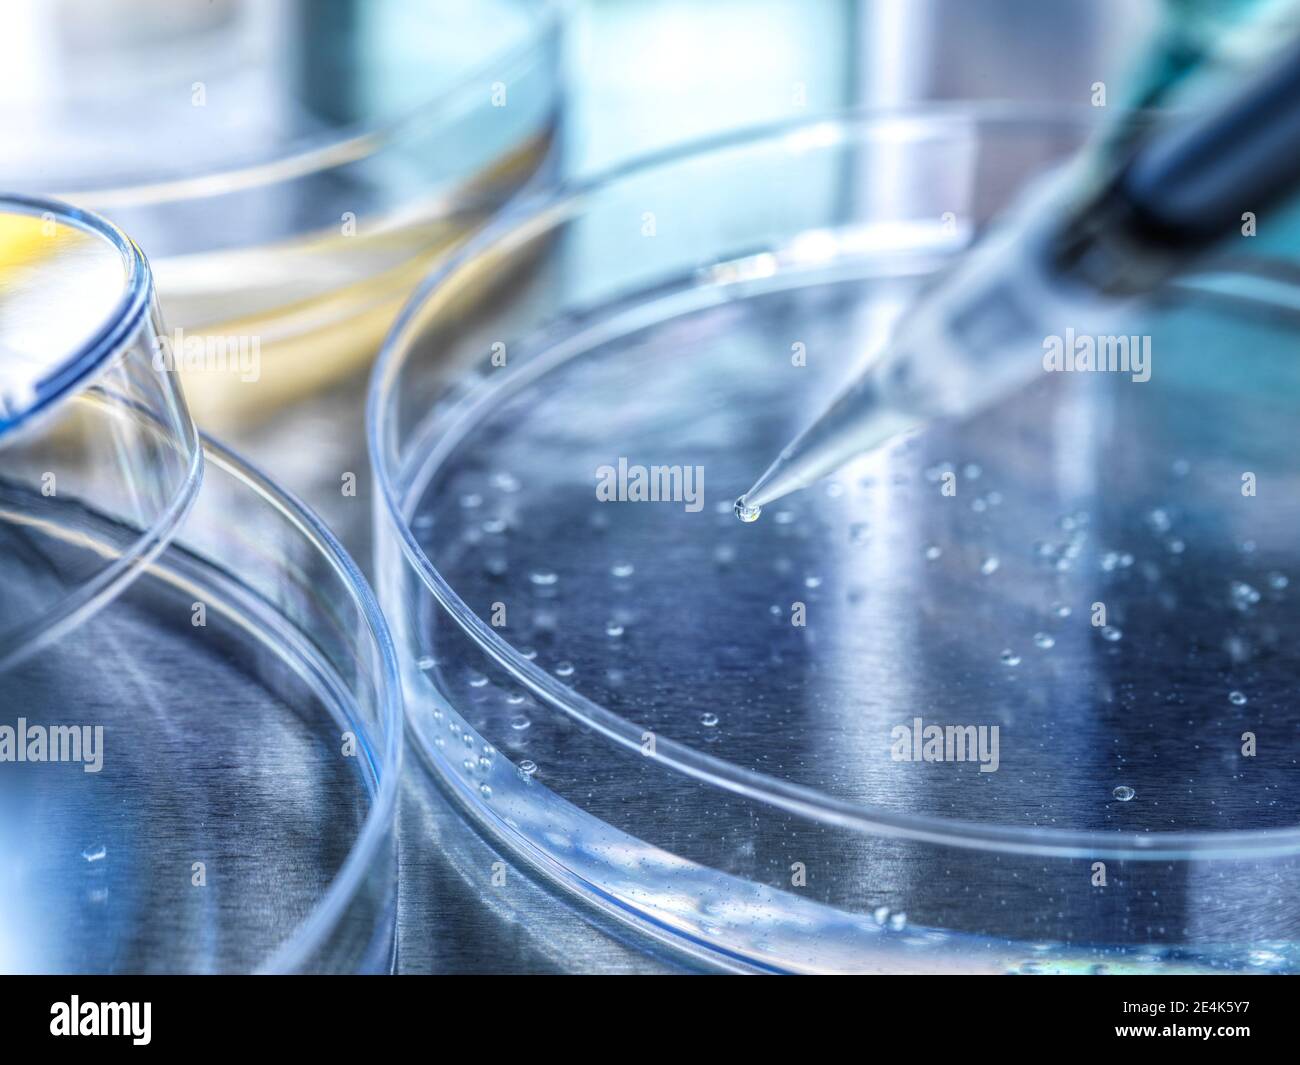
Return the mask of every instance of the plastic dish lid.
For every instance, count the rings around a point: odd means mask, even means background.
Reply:
[[[13,57],[0,96],[0,116],[11,136],[0,185],[26,193],[56,196],[108,216],[134,237],[150,256],[169,327],[198,339],[258,345],[265,360],[251,389],[246,367],[193,380],[188,389],[202,425],[273,409],[287,399],[335,379],[373,354],[400,304],[435,258],[538,170],[548,154],[557,115],[559,4],[538,0],[492,0],[467,5],[450,0],[202,0],[145,4],[116,0],[92,5],[62,3],[22,5],[5,20]]]
[[[51,201],[0,200],[0,722],[0,971],[107,971],[386,970],[392,960],[395,868],[392,823],[400,748],[400,701],[388,631],[357,568],[314,516],[234,455],[197,435],[184,404],[157,312],[148,264],[138,248],[112,224]]]
[[[1090,116],[1025,109],[951,108],[797,123],[664,155],[517,208],[439,270],[396,327],[374,376],[369,418],[379,482],[378,573],[402,657],[411,735],[432,768],[499,839],[587,902],[713,964],[782,970],[1281,970],[1298,968],[1300,811],[1294,665],[1299,626],[1294,476],[1297,298],[1293,274],[1261,260],[1196,276],[1128,328],[1132,373],[1046,373],[1033,388],[962,424],[938,424],[741,524],[732,501],[884,341],[895,316],[1024,184],[1071,155],[1093,130]]]

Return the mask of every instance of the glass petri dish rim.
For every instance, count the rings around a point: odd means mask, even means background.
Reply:
[[[378,786],[361,830],[323,896],[291,934],[258,969],[264,972],[289,972],[303,969],[345,914],[346,908],[388,840],[395,815],[403,748],[403,704],[396,650],[376,596],[355,562],[320,518],[291,492],[275,484],[255,466],[205,433],[201,438],[206,461],[224,470],[257,494],[296,527],[327,560],[354,597],[379,654],[381,673],[375,680],[380,703],[381,759],[375,770]]]
[[[145,329],[155,301],[152,270],[141,249],[123,230],[96,214],[53,199],[6,194],[0,196],[0,210],[51,220],[103,240],[121,257],[125,276],[121,296],[91,336],[77,349],[61,357],[35,385],[32,399],[0,423],[0,445],[36,424],[66,398],[92,382]],[[41,618],[37,636],[16,646],[8,645],[9,633],[0,633],[0,672],[25,658],[102,607],[153,558],[162,551],[189,512],[202,484],[203,449],[177,381],[171,378],[167,390],[179,423],[167,430],[152,412],[137,410],[138,415],[176,435],[177,449],[189,458],[185,474],[174,487],[174,495],[138,537],[98,574],[68,595]]]
[[[383,512],[378,518],[396,531],[405,558],[434,599],[483,653],[544,703],[630,751],[641,753],[643,728],[573,690],[521,654],[469,608],[422,550],[403,512],[391,467],[396,457],[388,442],[395,439],[390,414],[412,340],[424,323],[426,304],[482,256],[528,241],[580,208],[585,198],[627,179],[648,177],[656,170],[723,151],[771,146],[786,140],[813,149],[830,147],[876,132],[934,137],[995,129],[1030,132],[1036,128],[1093,133],[1104,128],[1090,107],[1012,102],[923,104],[901,108],[867,108],[825,113],[738,130],[640,156],[591,177],[564,181],[550,191],[520,198],[435,268],[408,301],[387,335],[371,374],[366,414],[369,447]],[[657,736],[655,760],[687,777],[818,822],[871,834],[959,848],[1048,857],[1164,861],[1185,859],[1235,861],[1300,853],[1300,828],[1135,833],[997,825],[938,816],[896,812],[839,799],[814,789],[741,767],[671,739]],[[466,397],[437,419],[439,450],[446,454],[489,401],[532,379],[536,368],[529,364],[490,384],[477,382]],[[1271,279],[1294,291],[1294,280],[1279,274]],[[1295,295],[1277,306],[1294,311]]]
[[[46,218],[104,240],[120,255],[125,275],[122,295],[104,320],[81,347],[65,356],[37,383],[33,400],[0,424],[0,440],[28,424],[62,398],[81,387],[95,372],[109,362],[124,340],[133,334],[149,310],[153,292],[152,273],[144,254],[131,238],[114,224],[100,216],[56,199],[4,193],[0,198],[0,211]]]
[[[185,412],[186,444],[194,455],[184,494],[172,502],[160,525],[173,532],[188,513],[200,487],[205,460],[229,473],[285,516],[327,560],[354,597],[380,656],[381,672],[376,681],[381,711],[379,723],[383,731],[374,800],[354,844],[321,899],[260,968],[266,972],[301,970],[338,923],[388,837],[395,813],[403,743],[403,713],[398,664],[392,638],[373,592],[358,567],[326,525],[293,494],[273,483],[256,467],[210,437],[199,434]],[[101,327],[80,349],[60,361],[52,374],[40,381],[36,399],[0,430],[0,443],[8,431],[20,428],[83,386],[114,357],[149,312],[153,298],[152,275],[145,255],[122,230],[98,216],[48,198],[0,195],[0,208],[39,217],[50,215],[58,222],[104,238],[122,255],[127,271],[124,295]],[[136,546],[143,553],[119,559],[92,605],[106,603],[123,580],[164,549],[170,540],[156,529],[145,534]],[[174,398],[184,403],[178,388]]]
[[[156,182],[134,182],[60,189],[58,197],[92,204],[96,210],[105,211],[143,205],[195,200],[270,185],[351,164],[371,156],[391,142],[400,141],[412,130],[428,123],[436,124],[457,109],[466,86],[477,82],[493,72],[525,63],[538,46],[561,26],[574,0],[536,0],[532,22],[522,41],[479,62],[461,78],[403,114],[375,122],[342,127],[335,134],[293,146],[283,153],[213,168],[200,173]]]

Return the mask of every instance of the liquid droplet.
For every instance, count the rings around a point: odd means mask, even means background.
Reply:
[[[719,722],[719,718],[716,713],[706,712],[701,717],[701,724],[707,728],[712,728],[717,726]]]
[[[1112,793],[1114,798],[1121,802],[1129,802],[1134,798],[1136,793],[1133,788],[1125,785],[1121,785],[1114,788]]]
[[[538,767],[536,762],[530,759],[523,759],[518,765],[518,769],[520,776],[526,780],[531,778],[537,773]]]
[[[1229,693],[1229,701],[1235,706],[1244,706],[1248,701],[1247,696],[1240,691],[1235,690]]]
[[[1260,601],[1261,596],[1258,590],[1246,582],[1232,581],[1230,588],[1230,592],[1233,605],[1239,610],[1246,611]]]
[[[999,657],[1003,664],[1009,667],[1014,667],[1019,665],[1021,661],[1021,657],[1009,649],[1004,649]]]
[[[1044,650],[1048,650],[1055,646],[1055,639],[1050,634],[1043,632],[1038,632],[1033,636],[1033,641],[1038,648]]]
[[[996,572],[1000,567],[1000,559],[996,556],[990,556],[983,561],[980,568],[982,575],[989,576]]]
[[[735,514],[742,522],[751,523],[757,520],[761,513],[761,507],[747,504],[743,495],[736,500],[734,507]]]
[[[107,852],[106,846],[101,844],[88,847],[82,852],[82,857],[88,862],[94,862],[102,860],[106,858]]]
[[[632,576],[635,571],[634,565],[630,563],[617,563],[611,567],[611,573],[613,577],[623,579]]]
[[[557,664],[555,668],[556,675],[560,677],[569,677],[574,674],[575,668],[572,663],[565,661]]]
[[[1106,625],[1099,630],[1102,638],[1109,642],[1118,642],[1123,636],[1122,630],[1114,626]]]

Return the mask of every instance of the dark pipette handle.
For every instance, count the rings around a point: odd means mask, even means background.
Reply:
[[[1096,196],[1086,201],[1063,231],[1056,250],[1057,266],[1107,293],[1148,292],[1194,256],[1242,226],[1247,212],[1258,216],[1300,185],[1300,43],[1299,39],[1287,47],[1278,59],[1225,103],[1207,113],[1163,124],[1134,145],[1131,156]]]

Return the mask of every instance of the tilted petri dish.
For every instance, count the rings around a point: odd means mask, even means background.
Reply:
[[[741,524],[733,500],[883,342],[898,314],[1023,186],[1072,155],[1092,133],[1092,118],[1058,110],[958,107],[847,116],[750,132],[643,162],[510,211],[438,270],[401,318],[374,373],[369,418],[379,494],[377,581],[400,652],[411,736],[434,771],[500,842],[585,900],[710,963],[768,970],[1277,971],[1299,968],[1300,903],[1291,887],[1300,863],[1300,713],[1290,696],[1299,629],[1294,462],[1298,275],[1258,256],[1208,263],[1125,331],[1151,373],[1045,373],[1033,387],[960,424],[935,424]]]
[[[0,371],[8,403],[0,431],[0,892],[0,972],[387,971],[394,950],[395,854],[392,827],[401,735],[401,705],[393,650],[379,609],[355,566],[316,517],[219,444],[198,438],[165,355],[147,262],[131,242],[107,222],[52,202],[0,200]]]
[[[288,400],[339,379],[371,358],[394,315],[433,261],[546,166],[557,129],[562,3],[545,0],[199,0],[143,5],[126,0],[93,5],[57,0],[25,10],[6,24],[17,56],[0,91],[0,113],[13,142],[0,171],[0,185],[30,194],[55,196],[108,216],[136,239],[149,257],[198,420],[208,428],[266,415]]]

